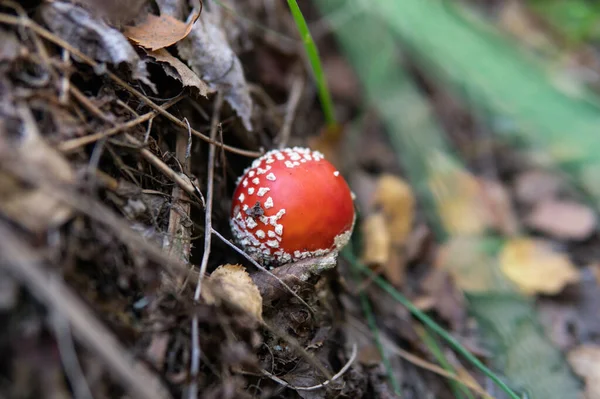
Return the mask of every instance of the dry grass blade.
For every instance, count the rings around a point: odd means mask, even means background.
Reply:
[[[53,43],[65,49],[85,63],[93,67],[97,70],[101,70],[101,66],[94,60],[90,58],[66,42],[28,18],[23,17],[19,18],[8,14],[0,13],[0,23],[25,27],[31,29],[40,36]],[[110,71],[103,71],[110,79],[142,101],[151,108],[180,127],[187,130],[187,124],[159,106],[142,93]],[[195,129],[191,129],[192,133],[204,141],[230,152],[249,157],[257,157],[263,154],[259,152],[244,150],[221,143],[208,137]]]
[[[479,386],[474,384],[470,381],[464,379],[445,370],[441,367],[425,360],[401,348],[391,339],[385,335],[385,333],[380,331],[380,338],[385,349],[396,354],[415,366],[422,368],[431,372],[460,383],[477,393],[486,399],[495,399]],[[368,336],[372,336],[371,332],[367,326],[353,316],[349,316],[348,323],[361,334]]]
[[[96,318],[94,314],[58,276],[47,272],[40,256],[30,247],[26,245],[12,233],[10,228],[0,223],[0,266],[5,268],[20,281],[29,288],[32,294],[36,297],[51,310],[58,312],[68,320],[76,337],[93,352],[105,362],[107,370],[113,374],[114,378],[119,380],[132,397],[142,399],[155,399],[168,398],[169,394],[158,378],[152,374],[141,363],[137,363],[127,355],[127,350],[122,346],[108,329]]]

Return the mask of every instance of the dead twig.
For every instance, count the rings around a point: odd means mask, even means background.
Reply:
[[[185,174],[181,174],[176,172],[149,150],[143,147],[142,143],[129,134],[125,134],[126,140],[140,149],[140,154],[150,163],[160,171],[168,178],[174,182],[191,196],[196,198],[204,205],[204,199],[203,197],[197,188]]]
[[[65,49],[82,61],[100,71],[100,65],[94,60],[90,58],[74,47],[27,17],[16,17],[4,13],[0,13],[0,23],[21,26],[31,29],[40,36],[53,43]],[[142,101],[151,108],[183,129],[187,128],[185,123],[167,111],[163,109],[138,90],[134,88],[115,74],[107,70],[103,71],[110,79]],[[192,129],[192,134],[207,142],[225,150],[241,155],[251,157],[257,157],[263,154],[260,152],[244,150],[221,143],[208,137],[199,131]]]
[[[50,314],[51,323],[56,339],[60,357],[67,377],[70,383],[73,387],[74,395],[75,399],[93,399],[93,396],[88,385],[80,364],[76,351],[69,323],[61,313],[55,310]]]
[[[158,115],[158,111],[151,111],[134,119],[111,128],[104,131],[89,135],[65,141],[58,145],[58,149],[63,152],[70,152],[74,150],[97,141],[103,138],[112,136],[142,123],[153,118]],[[182,94],[165,103],[160,107],[166,110],[177,103],[186,96]]]
[[[190,198],[181,187],[178,185],[172,188],[171,199],[171,205],[169,213],[169,222],[166,235],[163,241],[163,249],[169,253],[181,259],[185,264],[189,264],[190,253],[191,249],[191,229],[193,224],[190,218],[190,213],[191,209]],[[190,169],[190,159],[188,153],[188,141],[191,145],[191,135],[187,138],[178,134],[176,141],[175,156],[181,167],[183,174],[189,173]],[[164,276],[162,286],[171,285],[174,291],[182,291],[185,285],[183,277],[174,281],[166,276]]]
[[[57,275],[47,272],[41,258],[34,249],[24,244],[22,240],[16,237],[8,226],[0,223],[0,267],[6,268],[13,276],[29,288],[30,292],[51,310],[58,312],[68,320],[76,337],[91,351],[104,361],[107,370],[119,381],[132,397],[142,399],[154,398],[158,399],[169,398],[169,394],[158,378],[149,371],[142,363],[136,362],[129,356],[127,351],[107,328],[94,316],[94,312],[85,305],[70,288]]]
[[[201,294],[202,284],[207,267],[210,253],[212,222],[212,209],[214,186],[214,171],[216,147],[212,145],[209,148],[208,165],[207,188],[205,216],[204,249],[199,272],[198,279],[194,295],[194,301],[199,302]],[[194,314],[192,321],[192,344],[190,372],[191,381],[188,394],[189,399],[196,399],[198,394],[198,385],[197,378],[199,371],[201,352],[199,344],[199,323],[197,314]],[[223,101],[223,96],[222,92],[218,92],[215,102],[211,124],[211,129],[210,134],[211,140],[215,141],[217,130],[219,126],[219,121],[220,113]]]

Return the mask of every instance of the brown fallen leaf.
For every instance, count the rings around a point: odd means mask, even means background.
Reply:
[[[195,87],[199,90],[199,94],[205,97],[211,92],[213,92],[203,80],[180,60],[172,55],[166,50],[166,49],[162,48],[154,51],[145,50],[147,54],[163,65],[163,68],[166,74],[180,81],[184,86],[191,87]]]
[[[148,48],[153,51],[173,45],[186,37],[191,31],[194,24],[198,19],[201,11],[201,7],[194,9],[185,23],[169,15],[165,15],[157,16],[150,13],[144,22],[135,26],[129,26],[125,28],[124,33],[130,40],[142,47]]]
[[[75,177],[74,173],[66,159],[58,152],[45,142],[38,129],[30,110],[25,105],[18,105],[13,109],[5,108],[21,124],[17,126],[21,133],[17,134],[4,124],[0,117],[0,212],[15,222],[27,229],[34,232],[43,232],[50,228],[59,226],[72,216],[72,209],[54,197],[49,190],[35,187],[25,183],[11,173],[9,168],[2,167],[8,165],[18,165],[26,173],[30,173],[58,184],[69,184],[74,182]]]
[[[575,373],[584,379],[586,388],[584,394],[586,399],[600,399],[600,346],[592,344],[585,345],[582,345],[569,352],[567,358]]]
[[[176,43],[179,56],[188,66],[212,88],[223,92],[224,98],[238,115],[247,131],[252,131],[252,116],[253,102],[240,60],[229,44],[226,33],[230,26],[225,26],[227,20],[221,7],[207,7],[196,22],[187,36]],[[188,7],[188,0],[156,1],[161,15],[169,15],[175,18],[181,19],[185,18],[185,11]]]
[[[262,321],[262,311],[263,301],[259,290],[243,266],[232,264],[226,264],[218,267],[209,277],[210,284],[208,284],[203,292],[203,297],[207,303],[211,304],[221,300],[225,300],[236,305],[240,308],[255,316],[258,320]]]
[[[519,175],[515,182],[514,189],[516,198],[521,202],[528,205],[532,205],[543,199],[550,199],[555,198],[562,186],[562,183],[559,177],[555,174],[540,170],[530,170]]]
[[[519,287],[524,294],[558,294],[567,284],[576,282],[579,278],[579,271],[571,262],[565,254],[553,250],[549,244],[542,240],[526,238],[516,238],[508,241],[504,246],[500,254],[500,263],[501,269],[508,278]]]
[[[592,209],[586,206],[572,201],[548,199],[542,201],[536,205],[526,220],[526,224],[530,227],[559,239],[582,240],[586,239],[595,231],[597,222],[595,214]]]

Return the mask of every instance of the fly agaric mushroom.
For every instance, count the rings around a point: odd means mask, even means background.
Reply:
[[[339,251],[348,241],[353,229],[355,218],[353,195],[344,179],[332,164],[325,160],[322,153],[305,148],[295,147],[281,150],[272,150],[254,161],[239,179],[233,198],[230,223],[235,238],[248,254],[258,261],[273,265],[279,265],[294,261],[323,256]]]

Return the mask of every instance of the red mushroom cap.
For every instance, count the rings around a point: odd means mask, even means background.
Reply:
[[[333,251],[339,251],[348,241],[352,232],[355,219],[353,196],[345,180],[331,163],[325,160],[322,153],[304,148],[295,147],[281,150],[273,150],[255,160],[238,181],[238,185],[234,193],[230,222],[234,236],[240,245],[256,260],[272,264],[280,264],[328,254]]]

